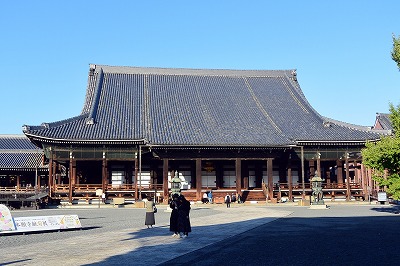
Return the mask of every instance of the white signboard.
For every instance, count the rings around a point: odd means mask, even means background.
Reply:
[[[8,208],[4,205],[0,204],[0,233],[21,232],[55,230],[74,229],[78,228],[82,228],[80,221],[77,215],[66,215],[44,216],[18,217],[13,218]]]
[[[55,230],[69,229],[80,228],[82,227],[80,223],[79,219],[77,215],[57,215],[53,216],[42,216],[22,217],[18,217],[14,218],[14,222],[18,231],[24,232],[29,231]]]
[[[385,192],[378,192],[378,201],[381,202],[386,202],[387,200],[387,193]]]
[[[11,214],[9,210],[5,205],[1,204],[0,205],[0,232],[5,231],[9,231],[16,230],[16,227],[13,219]]]

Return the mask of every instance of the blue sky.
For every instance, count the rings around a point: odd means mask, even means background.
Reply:
[[[90,63],[97,64],[146,67],[229,69],[297,69],[299,83],[305,95],[313,107],[323,116],[358,125],[373,126],[376,112],[388,113],[389,102],[399,105],[400,73],[390,55],[392,47],[392,33],[400,35],[399,11],[400,0],[372,1],[367,0],[327,1],[314,0],[304,1],[238,1],[232,0],[172,1],[102,1],[80,1],[76,0],[62,1],[5,1],[1,3],[0,16],[0,79],[1,105],[0,134],[21,134],[23,125],[39,125],[44,122],[53,122],[79,115],[83,106],[87,83],[87,75]]]

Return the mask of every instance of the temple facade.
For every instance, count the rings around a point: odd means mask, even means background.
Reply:
[[[148,68],[90,65],[85,102],[80,115],[60,121],[34,126],[23,125],[23,133],[38,147],[43,151],[49,167],[48,179],[49,195],[52,199],[83,200],[88,201],[97,198],[96,191],[102,190],[107,200],[118,197],[134,200],[150,195],[160,202],[167,202],[169,195],[172,177],[177,176],[181,179],[182,192],[189,200],[201,200],[204,192],[212,191],[216,202],[220,201],[227,193],[239,195],[246,201],[290,201],[307,198],[311,194],[310,179],[315,175],[322,176],[324,196],[332,200],[362,199],[371,194],[371,189],[374,185],[370,171],[362,166],[361,150],[367,141],[377,141],[385,131],[349,124],[321,116],[309,103],[301,90],[295,70],[229,70]]]

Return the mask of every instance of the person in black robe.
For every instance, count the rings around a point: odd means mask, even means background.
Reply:
[[[191,232],[191,228],[190,219],[189,215],[191,207],[190,206],[190,202],[182,195],[180,195],[178,199],[178,230],[180,237],[188,237],[189,232]]]
[[[174,194],[172,197],[172,199],[169,206],[170,206],[171,210],[170,221],[170,231],[173,232],[173,237],[179,237],[178,222],[178,211],[179,203],[178,199],[179,195],[178,194]]]

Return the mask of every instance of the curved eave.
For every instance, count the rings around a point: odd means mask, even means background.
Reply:
[[[143,145],[147,143],[146,139],[132,140],[97,140],[75,139],[66,139],[50,138],[36,135],[27,133],[24,134],[36,145],[39,146],[38,144],[40,143],[59,144],[68,144],[89,145]]]
[[[302,146],[313,146],[317,145],[328,146],[332,145],[335,146],[340,145],[355,146],[364,145],[367,143],[365,142],[371,141],[376,142],[374,141],[378,141],[381,139],[372,139],[368,140],[352,140],[346,141],[342,140],[336,141],[328,141],[308,140],[298,140],[296,141],[297,145]]]
[[[188,150],[192,149],[211,150],[233,149],[250,149],[254,150],[259,149],[286,149],[291,148],[295,145],[291,145],[289,144],[287,145],[278,145],[274,146],[274,145],[269,146],[251,145],[242,146],[238,145],[220,145],[216,146],[192,145],[148,145],[149,148],[157,150],[158,149],[177,149]]]

